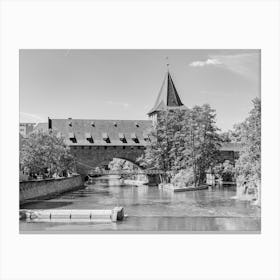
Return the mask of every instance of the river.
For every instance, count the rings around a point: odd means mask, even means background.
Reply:
[[[260,232],[261,227],[260,208],[252,205],[248,202],[235,199],[236,191],[234,186],[228,187],[216,187],[204,190],[174,193],[166,190],[161,190],[157,187],[145,186],[121,185],[119,179],[113,176],[97,178],[94,183],[83,189],[67,193],[53,199],[42,201],[37,201],[23,206],[27,209],[112,209],[116,206],[123,206],[127,216],[123,221],[119,221],[115,223],[105,221],[101,222],[32,222],[20,221],[20,233],[85,233],[116,232],[137,232],[143,233],[152,231],[156,233],[165,232],[175,232],[179,233],[188,232],[214,232],[219,233],[224,232],[231,233],[246,232],[250,233]]]

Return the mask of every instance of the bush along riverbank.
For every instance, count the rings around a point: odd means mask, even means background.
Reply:
[[[249,181],[239,180],[238,182],[237,180],[236,193],[236,197],[237,199],[251,201],[253,205],[259,206],[260,208],[261,204],[261,182],[259,179],[258,181],[254,180]]]

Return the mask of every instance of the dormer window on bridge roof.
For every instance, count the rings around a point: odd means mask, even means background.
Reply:
[[[72,141],[73,143],[77,143],[77,140],[74,133],[73,132],[69,132],[68,136],[71,142]]]
[[[86,132],[85,135],[86,140],[90,142],[91,143],[93,143],[93,138],[91,134],[92,133]]]
[[[103,134],[102,132],[102,138],[106,143],[110,143],[110,139],[108,133],[104,132]]]
[[[124,133],[120,133],[118,134],[119,136],[120,141],[124,142],[122,143],[127,143]]]
[[[145,141],[149,141],[150,139],[149,134],[147,132],[143,132],[143,138]]]
[[[134,132],[132,133],[131,134],[131,138],[135,143],[139,143],[139,140],[135,132]]]

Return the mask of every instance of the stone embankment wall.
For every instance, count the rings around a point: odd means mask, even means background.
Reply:
[[[20,205],[31,201],[36,199],[43,198],[50,198],[62,193],[84,187],[81,175],[72,175],[74,176],[64,178],[50,179],[38,180],[26,181],[20,182]]]

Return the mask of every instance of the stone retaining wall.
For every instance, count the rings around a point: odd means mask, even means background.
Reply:
[[[27,181],[20,182],[20,205],[36,199],[43,198],[49,198],[62,193],[72,190],[84,187],[82,179],[80,175],[73,175],[72,177],[68,177],[64,178],[37,180]]]

